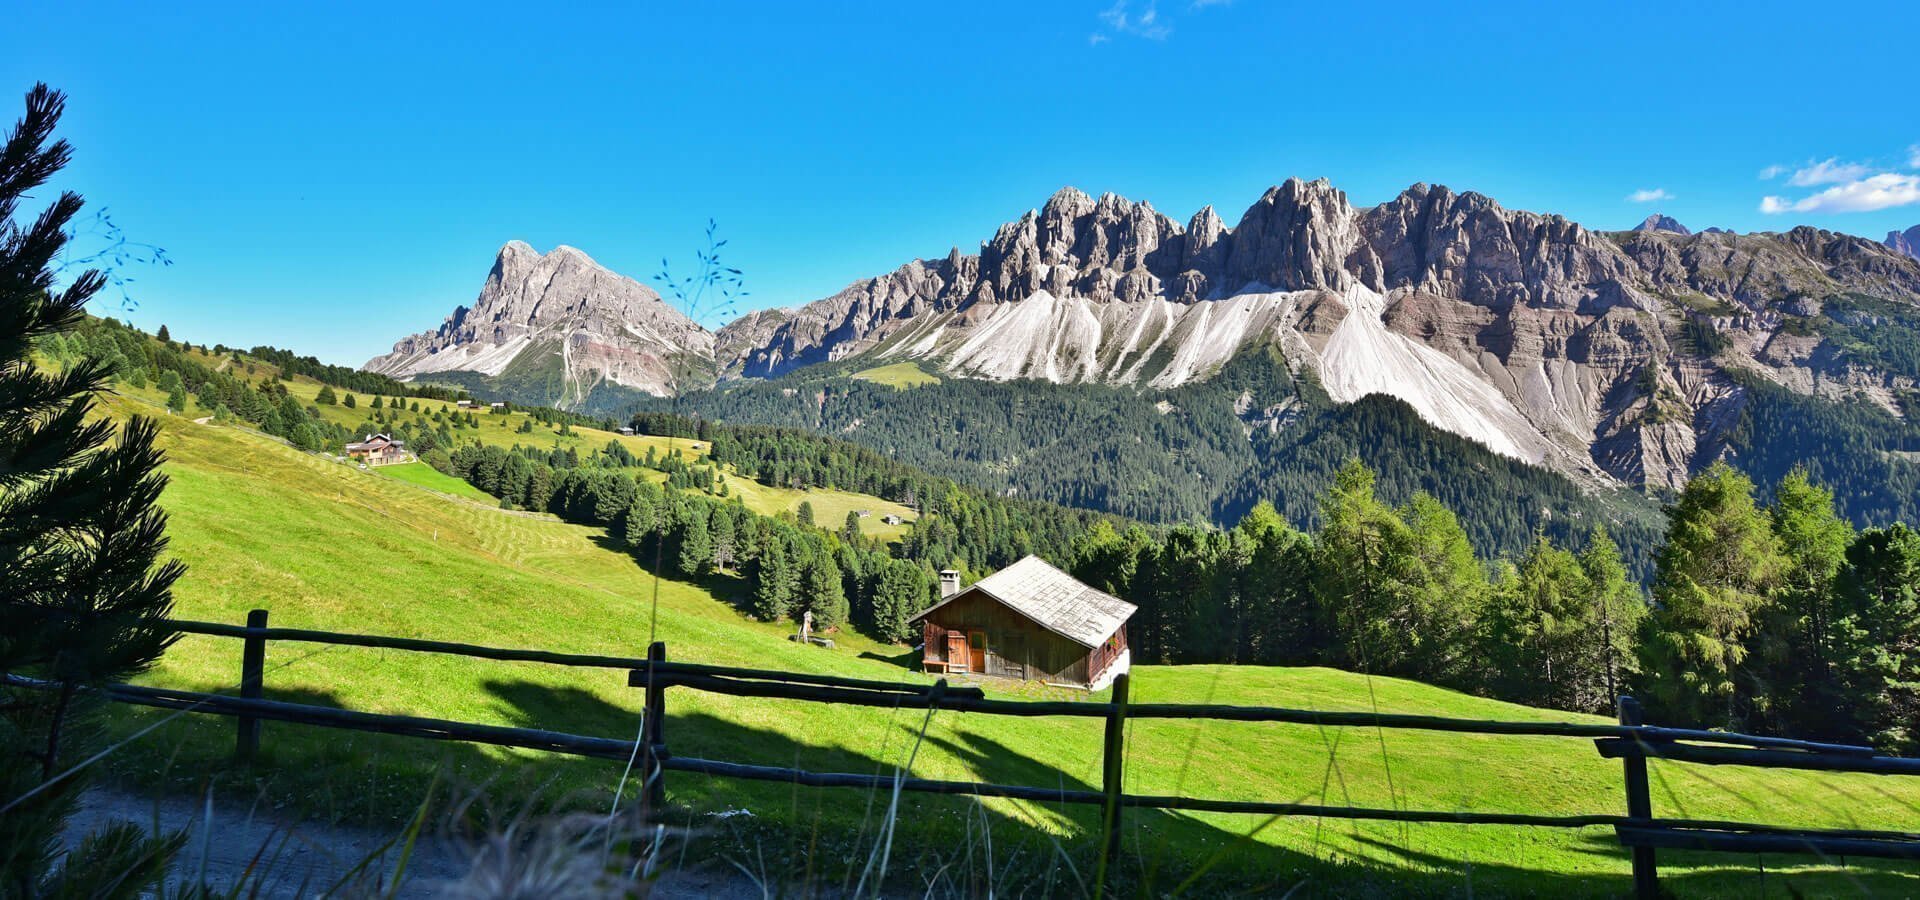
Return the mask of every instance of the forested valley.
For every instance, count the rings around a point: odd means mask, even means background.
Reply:
[[[1295,378],[1275,352],[1243,353],[1212,378],[1168,391],[1140,391],[1125,387],[952,379],[905,390],[844,377],[843,367],[825,364],[770,382],[731,382],[715,391],[643,405],[643,413],[688,410],[725,422],[778,425],[839,436],[926,471],[994,493],[1099,510],[1158,525],[1204,522],[1230,527],[1259,502],[1269,502],[1296,528],[1320,526],[1318,498],[1346,459],[1358,457],[1375,470],[1381,496],[1401,504],[1423,490],[1456,508],[1475,548],[1483,554],[1518,554],[1541,532],[1566,543],[1604,522],[1616,535],[1637,578],[1651,575],[1650,548],[1658,532],[1658,503],[1631,491],[1585,489],[1559,474],[1502,457],[1467,439],[1431,427],[1401,400],[1375,395],[1352,404],[1335,404],[1309,376]]]

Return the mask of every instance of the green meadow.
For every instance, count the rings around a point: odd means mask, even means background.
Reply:
[[[908,388],[940,383],[940,378],[928,372],[915,362],[902,362],[867,369],[854,373],[849,377],[900,388]]]
[[[921,682],[910,649],[843,632],[832,651],[788,641],[791,625],[755,622],[736,609],[737,581],[723,574],[699,584],[655,576],[602,531],[469,501],[428,468],[363,471],[241,429],[163,415],[172,552],[190,567],[176,589],[178,617],[239,623],[250,608],[269,608],[273,624],[575,652],[640,655],[650,640],[666,641],[670,659]],[[1624,812],[1619,762],[1601,760],[1590,741],[1188,721],[1134,721],[1127,734],[1129,792],[1369,806],[1558,814]],[[1304,881],[1309,893],[1609,895],[1627,891],[1627,858],[1609,831],[1422,825],[1129,811],[1126,842],[1151,893],[1168,893],[1199,867],[1231,889],[1281,892]],[[231,721],[120,708],[109,723],[122,736],[152,728],[105,762],[109,776],[129,786],[193,792],[210,783],[223,793],[345,822],[393,823],[409,815],[431,786],[500,798],[570,798],[602,810],[621,774],[617,764],[522,751],[266,724],[262,759],[251,770],[231,767]],[[1098,789],[1101,724],[827,706],[678,691],[669,692],[665,740],[675,754],[830,771],[888,772],[907,761],[920,777]],[[267,656],[267,695],[302,702],[628,738],[642,700],[621,673],[277,642]],[[668,773],[668,798],[724,857],[833,884],[865,860],[885,797]],[[1888,778],[1654,764],[1657,813],[1796,824],[1912,829],[1920,786]],[[1270,705],[1535,720],[1599,720],[1486,700],[1411,682],[1318,668],[1136,666],[1135,700]],[[1044,864],[1067,878],[1090,878],[1095,813],[1038,803],[909,796],[902,801],[894,866],[902,872],[991,857],[1007,867]],[[1663,853],[1663,883],[1681,896],[1911,894],[1920,888],[1910,869],[1850,861]],[[186,636],[143,681],[201,690],[230,691],[239,676],[238,641]],[[993,685],[989,695],[1101,701],[1101,696]],[[105,402],[109,414],[157,413],[150,400],[133,391]],[[823,526],[836,529],[846,513],[841,501],[807,493]],[[800,500],[757,484],[749,495],[788,509]]]

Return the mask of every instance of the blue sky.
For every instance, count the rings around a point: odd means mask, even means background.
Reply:
[[[1292,176],[1327,177],[1365,206],[1421,181],[1484,192],[1509,207],[1563,213],[1593,228],[1624,228],[1659,210],[1690,225],[1773,231],[1803,223],[1875,237],[1920,223],[1920,91],[1912,56],[1920,3],[1490,4],[1470,12],[1424,3],[1094,2],[926,4],[301,4],[99,4],[66,0],[16,8],[0,45],[0,84],[11,96],[42,79],[72,95],[65,131],[78,153],[62,184],[109,208],[130,238],[164,246],[177,265],[138,272],[130,315],[112,297],[95,308],[196,341],[279,345],[355,365],[473,299],[500,243],[574,244],[615,270],[644,279],[665,255],[688,258],[708,217],[716,218],[758,306],[801,304],[912,258],[968,249],[1063,185],[1145,199],[1180,221],[1210,202],[1231,222],[1268,186]]]

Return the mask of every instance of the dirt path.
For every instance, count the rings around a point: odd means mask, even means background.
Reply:
[[[215,802],[210,811],[204,803],[178,798],[156,798],[106,789],[92,789],[85,794],[65,836],[70,847],[91,830],[115,820],[131,821],[152,831],[156,820],[161,830],[189,829],[188,846],[176,860],[171,881],[181,883],[201,878],[225,891],[252,868],[259,898],[319,897],[368,860],[365,870],[389,877],[395,868],[404,837],[400,828],[389,831],[312,823],[264,809],[237,807]],[[469,849],[453,842],[423,834],[412,850],[399,890],[390,896],[405,898],[432,898],[466,874],[472,861]],[[674,871],[662,876],[651,895],[657,898],[760,898],[764,892],[743,876],[730,871]]]

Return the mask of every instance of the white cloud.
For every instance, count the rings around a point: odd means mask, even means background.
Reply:
[[[1920,142],[1908,147],[1908,167],[1914,169],[1920,169]]]
[[[1097,45],[1108,42],[1110,39],[1108,35],[1098,32],[1089,34],[1088,41],[1089,45]]]
[[[1920,175],[1884,173],[1849,181],[1797,200],[1776,196],[1764,197],[1759,209],[1767,214],[1864,212],[1920,204]]]
[[[1674,196],[1663,188],[1643,189],[1634,191],[1627,196],[1626,201],[1634,203],[1649,203],[1674,199]]]
[[[1761,170],[1758,177],[1762,180],[1771,180],[1776,178],[1785,173],[1789,169],[1785,166],[1776,164],[1767,166]]]
[[[1155,1],[1149,0],[1143,11],[1136,14],[1130,11],[1128,0],[1116,0],[1113,6],[1099,14],[1100,21],[1115,34],[1124,34],[1157,41],[1166,39],[1171,33],[1172,27],[1160,18]]]
[[[1813,163],[1795,171],[1788,180],[1789,184],[1800,187],[1807,187],[1857,181],[1872,173],[1873,169],[1864,164],[1840,162],[1835,156],[1826,160]]]

